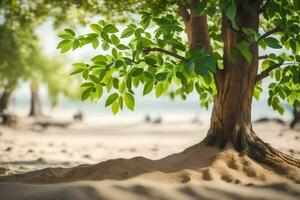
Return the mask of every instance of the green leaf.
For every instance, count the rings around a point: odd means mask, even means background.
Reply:
[[[134,77],[141,75],[143,73],[143,69],[142,68],[138,68],[136,67],[132,69],[132,71],[131,76]]]
[[[118,45],[120,41],[118,37],[114,34],[111,35],[111,40],[114,45]]]
[[[245,42],[242,42],[236,45],[237,48],[245,59],[246,59],[248,63],[251,63],[252,59],[252,55],[249,49],[249,44]]]
[[[134,111],[135,104],[135,100],[132,94],[126,92],[124,95],[125,105],[126,103],[127,108],[133,111]]]
[[[257,41],[259,37],[259,34],[257,32],[250,28],[242,28],[243,32],[247,35],[249,41],[252,42]]]
[[[153,80],[154,78],[152,74],[146,71],[144,72],[145,78],[146,78],[150,80]]]
[[[121,67],[124,63],[124,61],[122,60],[116,60],[115,63],[115,67],[117,68]]]
[[[92,45],[95,50],[97,48],[99,44],[99,40],[98,39],[94,39],[92,42]]]
[[[96,62],[100,61],[107,62],[107,60],[106,56],[102,55],[98,55],[94,57],[90,60],[95,63]]]
[[[103,93],[103,89],[101,85],[97,85],[96,88],[96,98],[100,99],[101,98]]]
[[[112,54],[115,59],[119,58],[118,57],[118,53],[116,49],[114,47],[112,50]]]
[[[275,77],[276,81],[279,81],[281,77],[281,73],[280,70],[275,70]]]
[[[152,65],[152,66],[156,64],[158,62],[152,57],[148,56],[144,58],[146,64],[151,65]]]
[[[108,33],[114,33],[118,32],[118,30],[115,25],[109,24],[107,25],[103,28],[104,33],[105,32]]]
[[[67,40],[71,40],[75,38],[74,37],[72,34],[66,33],[68,34],[59,34],[58,36],[63,39]]]
[[[191,59],[187,62],[183,62],[184,68],[187,73],[192,73],[193,72],[195,68],[195,64],[194,60]]]
[[[82,76],[86,81],[88,79],[89,75],[89,71],[90,70],[86,69],[82,72]]]
[[[115,101],[112,105],[112,107],[111,107],[113,115],[117,114],[119,110],[119,106],[118,102]]]
[[[78,67],[82,68],[86,68],[87,66],[87,64],[81,63],[76,63],[72,64],[73,66],[74,67],[80,68]]]
[[[151,39],[152,36],[151,35],[149,32],[145,32],[145,36],[149,39]]]
[[[59,49],[70,43],[73,43],[72,40],[63,40],[60,42],[59,43],[57,46],[57,49]]]
[[[117,97],[119,97],[117,93],[114,93],[110,95],[107,99],[105,103],[105,107],[106,107],[110,105],[117,99],[119,98]]]
[[[155,93],[157,98],[161,96],[164,92],[164,88],[162,83],[161,82],[157,84],[156,87],[156,92]]]
[[[101,32],[101,34],[100,35],[103,40],[109,43],[111,43],[111,41],[107,33],[105,32]]]
[[[132,80],[131,76],[127,76],[126,83],[127,88],[130,89],[131,89],[132,85]]]
[[[150,13],[146,13],[146,12],[142,15],[141,24],[144,29],[146,29],[149,25],[151,20],[151,16]]]
[[[80,43],[80,47],[81,47],[88,44],[92,42],[90,38],[78,38],[78,39]]]
[[[82,93],[81,97],[81,101],[83,101],[87,99],[90,95],[91,91],[92,93],[93,88],[92,87],[85,89]]]
[[[70,42],[66,44],[61,48],[61,53],[64,53],[72,49],[73,47],[73,42]]]
[[[125,90],[126,87],[124,79],[119,85],[119,88],[118,89],[121,94],[123,94]]]
[[[155,77],[158,81],[163,81],[167,79],[169,73],[167,72],[163,72],[156,74]]]
[[[98,24],[91,24],[90,27],[93,31],[99,34],[101,33],[102,29]]]
[[[118,89],[119,85],[119,80],[116,78],[111,79],[113,80],[113,87],[116,89]]]
[[[134,32],[134,29],[130,27],[126,28],[123,32],[122,31],[121,38],[127,38],[131,36]]]
[[[69,29],[64,29],[65,32],[72,35],[73,36],[75,36],[75,32],[73,30]]]
[[[125,50],[130,49],[129,47],[124,45],[125,44],[119,44],[118,43],[117,48],[121,50]]]
[[[110,48],[109,44],[107,42],[103,42],[102,45],[102,49],[106,51],[107,50]]]
[[[80,87],[94,87],[94,83],[92,82],[87,82],[83,83]]]
[[[142,31],[143,33],[144,31],[144,30],[140,28],[139,28],[135,30],[134,33],[136,37],[137,38],[141,38]]]
[[[256,85],[254,91],[253,95],[256,100],[259,100],[261,92],[263,91],[261,87],[258,85]]]
[[[268,37],[264,39],[265,42],[267,46],[275,49],[281,49],[282,47],[280,44],[278,40],[272,37]]]
[[[87,68],[83,67],[85,68],[74,68],[74,69],[70,74],[70,75],[74,75],[82,72]]]
[[[122,111],[123,108],[123,97],[121,95],[118,100],[119,106]]]
[[[153,87],[153,81],[149,81],[151,82],[147,82],[144,87],[143,94],[144,96],[148,94],[152,91]]]
[[[91,76],[90,74],[90,78],[95,84],[96,82],[96,84],[100,82],[99,78],[96,76],[92,74]]]
[[[227,7],[225,13],[227,17],[231,22],[232,23],[232,27],[237,30],[238,30],[238,27],[237,27],[235,19],[236,15],[236,11],[237,9],[235,4],[233,3],[235,2],[231,2]]]
[[[76,39],[75,39],[73,43],[73,50],[77,49],[80,45],[79,41]]]

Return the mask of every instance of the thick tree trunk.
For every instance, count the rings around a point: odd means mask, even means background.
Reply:
[[[38,117],[42,115],[41,103],[39,95],[38,87],[36,87],[33,85],[31,85],[31,105],[29,115],[30,116]]]
[[[2,94],[0,98],[0,113],[2,113],[7,109],[10,97],[12,93],[13,92],[7,89],[5,89]]]
[[[217,72],[216,77],[216,82],[218,93],[214,100],[214,105],[211,120],[211,125],[205,140],[206,143],[211,146],[225,147],[227,144],[231,145],[242,154],[245,154],[254,159],[270,166],[278,172],[284,174],[291,179],[299,180],[300,177],[295,177],[300,166],[300,161],[282,153],[274,149],[268,144],[264,143],[261,139],[257,137],[252,128],[251,119],[251,106],[253,93],[255,86],[255,80],[257,75],[258,63],[258,44],[255,42],[250,45],[250,50],[253,57],[252,62],[248,63],[239,53],[235,62],[231,62],[231,54],[236,45],[243,41],[247,41],[243,33],[232,29],[230,21],[223,15],[222,28],[222,35],[224,43],[224,69]],[[236,19],[239,27],[246,27],[258,32],[259,24],[259,17],[258,8],[250,11],[244,10],[237,2],[237,15]],[[253,4],[254,9],[257,5]]]
[[[211,122],[211,126],[209,132],[211,139],[210,143],[218,142],[213,138],[218,138],[219,145],[223,147],[225,146],[227,142],[231,142],[237,150],[245,150],[245,138],[254,139],[251,122],[251,109],[252,97],[255,86],[255,82],[258,66],[258,44],[253,42],[250,46],[250,50],[253,57],[251,64],[244,58],[239,53],[234,63],[232,60],[231,55],[236,45],[243,41],[247,40],[244,34],[232,29],[230,21],[223,15],[222,28],[222,35],[224,43],[224,70],[218,71],[216,83],[217,84],[218,94],[214,99],[214,104]],[[258,32],[259,18],[259,13],[254,11],[248,12],[239,7],[238,6],[237,15],[237,24],[241,27],[248,27]]]

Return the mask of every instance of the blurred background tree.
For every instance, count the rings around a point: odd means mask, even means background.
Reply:
[[[0,96],[0,114],[7,108],[12,93],[18,87],[22,81],[29,81],[31,89],[31,101],[30,116],[39,116],[42,114],[41,109],[41,101],[39,95],[39,88],[44,82],[48,89],[48,93],[52,106],[56,105],[60,94],[70,98],[75,98],[77,92],[69,93],[68,88],[73,85],[71,79],[66,78],[68,74],[66,67],[60,59],[60,61],[55,58],[50,59],[43,55],[35,30],[42,23],[50,18],[54,19],[54,25],[56,29],[64,22],[68,20],[68,17],[72,17],[72,22],[77,23],[85,23],[85,18],[91,10],[96,11],[95,6],[97,1],[72,1],[44,0],[36,1],[5,0],[0,2],[0,80],[0,92],[2,92]]]

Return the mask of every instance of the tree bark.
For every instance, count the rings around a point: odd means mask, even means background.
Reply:
[[[29,116],[31,116],[38,117],[42,115],[41,100],[40,100],[38,87],[33,85],[32,83],[31,86],[31,100]]]
[[[0,113],[2,113],[7,109],[10,97],[12,93],[13,92],[5,88],[0,98]]]

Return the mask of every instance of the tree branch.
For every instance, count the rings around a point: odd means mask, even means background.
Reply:
[[[177,2],[179,9],[180,14],[182,17],[185,24],[186,24],[188,23],[190,19],[190,15],[187,9],[184,5],[182,1],[183,0],[178,0]]]
[[[265,59],[269,57],[269,55],[262,55],[264,56],[259,56],[258,59],[260,60]]]
[[[267,77],[271,71],[281,66],[282,65],[284,64],[282,63],[277,63],[279,64],[275,64],[269,67],[263,71],[258,75],[257,74],[256,81],[257,82]]]
[[[258,42],[259,41],[269,36],[270,35],[280,31],[281,29],[278,27],[275,28],[265,33],[260,37],[258,38]]]
[[[259,9],[259,13],[263,13],[266,9],[271,0],[267,0],[265,4]]]
[[[151,52],[152,51],[160,52],[173,57],[178,59],[182,61],[188,61],[188,59],[173,52],[160,48],[156,48],[158,47],[154,48],[148,48],[143,50],[144,53],[147,54]]]

